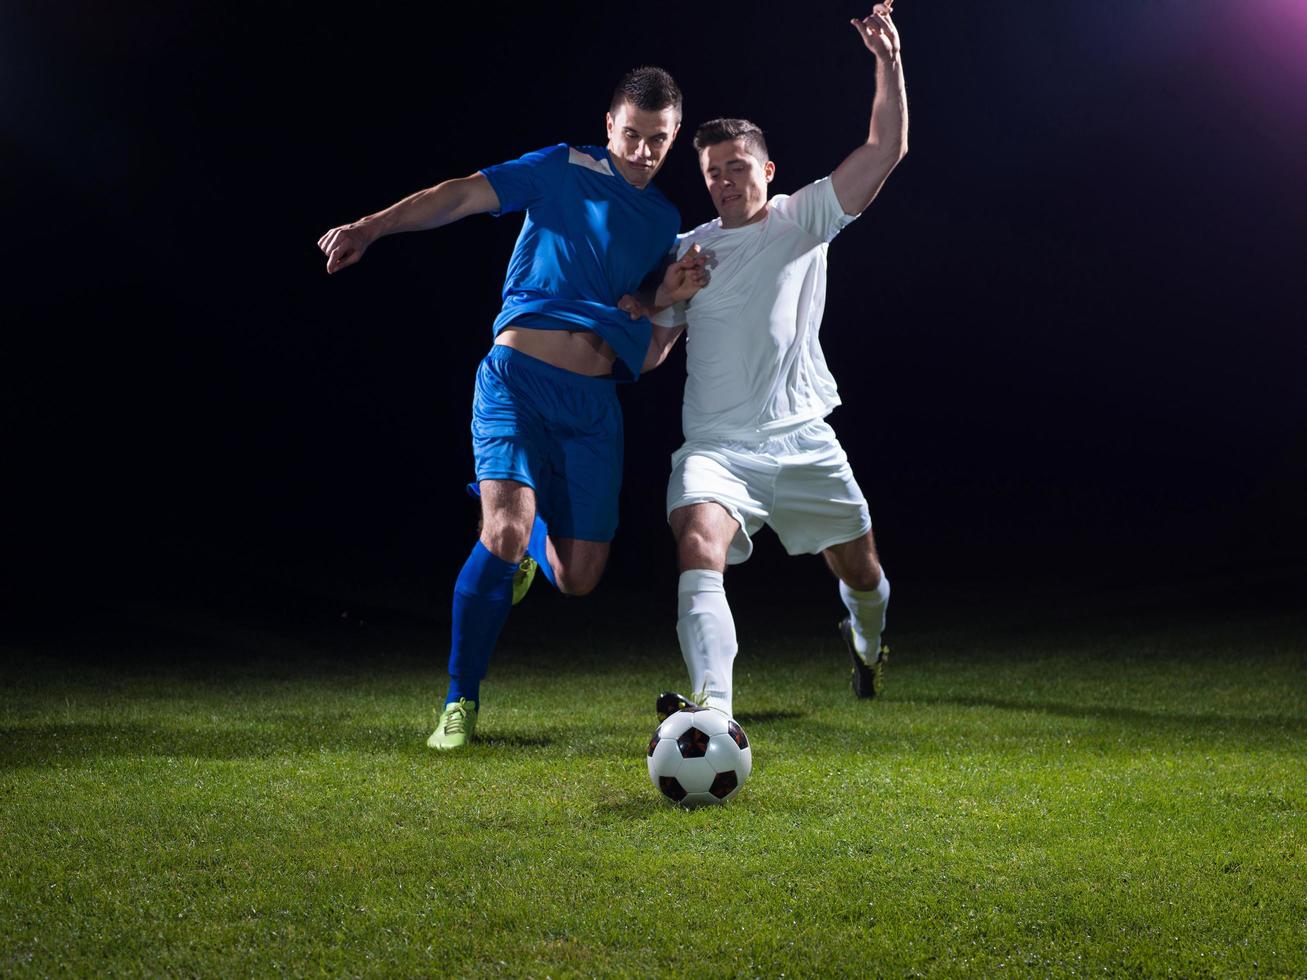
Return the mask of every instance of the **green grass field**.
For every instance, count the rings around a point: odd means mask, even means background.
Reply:
[[[487,685],[480,744],[462,754],[437,755],[423,746],[441,676],[439,625],[402,617],[333,625],[298,610],[266,617],[121,609],[93,631],[21,635],[7,643],[0,678],[0,975],[365,975],[555,976],[681,974],[760,976],[1060,975],[1307,976],[1307,620],[1299,614],[1111,610],[1097,598],[1065,612],[956,611],[945,619],[900,605],[886,698],[855,702],[829,603],[741,616],[736,707],[755,748],[754,777],[730,805],[686,813],[663,802],[648,783],[643,760],[657,690],[684,684],[669,608],[634,601],[641,629],[624,628],[615,606],[533,596],[513,618]]]

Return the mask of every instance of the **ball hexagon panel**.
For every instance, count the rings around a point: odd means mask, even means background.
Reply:
[[[728,720],[721,712],[711,709],[698,708],[679,711],[669,716],[658,729],[662,737],[675,737],[690,727],[698,727],[710,736],[727,730]]]
[[[670,738],[674,740],[688,724],[680,717],[682,713],[679,712],[670,716],[661,723],[655,731],[655,736],[659,738]]]
[[[720,772],[725,770],[738,768],[742,752],[728,734],[723,733],[712,737],[709,741],[705,756],[716,771]]]
[[[741,781],[747,780],[751,774],[752,768],[752,748],[743,750],[741,754],[741,760],[738,769]]]
[[[717,774],[705,758],[689,758],[682,760],[680,765],[676,772],[676,778],[688,793],[703,793],[707,792]]]
[[[730,733],[712,737],[706,757],[716,772],[734,771],[741,786],[748,778],[752,769],[751,749],[740,750]]]
[[[657,741],[652,754],[647,757],[647,765],[650,776],[656,786],[659,776],[667,776],[674,777],[682,762],[677,742],[673,739],[664,738]]]
[[[694,725],[710,736],[725,733],[728,729],[730,721],[726,716],[719,711],[711,709],[703,709],[700,713],[694,714]]]

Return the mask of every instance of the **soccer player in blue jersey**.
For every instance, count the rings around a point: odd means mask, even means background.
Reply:
[[[481,700],[479,685],[512,603],[521,597],[537,568],[560,592],[583,596],[595,587],[603,571],[617,523],[624,432],[615,382],[636,380],[647,362],[656,364],[648,319],[633,320],[617,308],[618,298],[639,288],[673,249],[680,222],[679,212],[651,183],[678,135],[683,96],[669,73],[646,66],[628,73],[615,89],[606,119],[607,146],[554,146],[415,193],[383,211],[328,231],[318,242],[332,274],[357,262],[374,240],[392,233],[437,228],[473,214],[527,212],[505,279],[502,310],[493,325],[494,344],[478,369],[473,405],[472,436],[483,529],[454,586],[449,689],[429,747],[459,749],[473,736]],[[658,305],[690,297],[703,282],[702,262],[692,254],[668,266],[657,292]]]

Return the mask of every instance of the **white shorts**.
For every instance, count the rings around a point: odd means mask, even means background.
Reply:
[[[765,524],[772,527],[789,554],[819,553],[827,547],[859,538],[872,528],[868,505],[832,428],[823,419],[758,443],[689,441],[672,456],[672,470],[667,493],[667,513],[695,503],[717,502],[740,524],[727,555],[728,564],[740,564],[749,558],[753,548],[751,537]]]

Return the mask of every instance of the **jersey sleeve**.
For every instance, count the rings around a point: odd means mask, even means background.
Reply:
[[[830,242],[843,229],[859,216],[846,214],[839,202],[830,177],[824,177],[800,189],[792,195],[773,198],[772,206],[781,213],[800,225],[821,241]]]
[[[677,302],[676,303],[651,317],[650,321],[657,326],[667,328],[675,327],[686,323],[687,319],[686,302]]]
[[[568,152],[567,144],[558,145],[528,153],[515,160],[484,168],[480,171],[490,182],[500,202],[500,208],[492,214],[498,215],[525,210],[543,200],[559,180]]]

